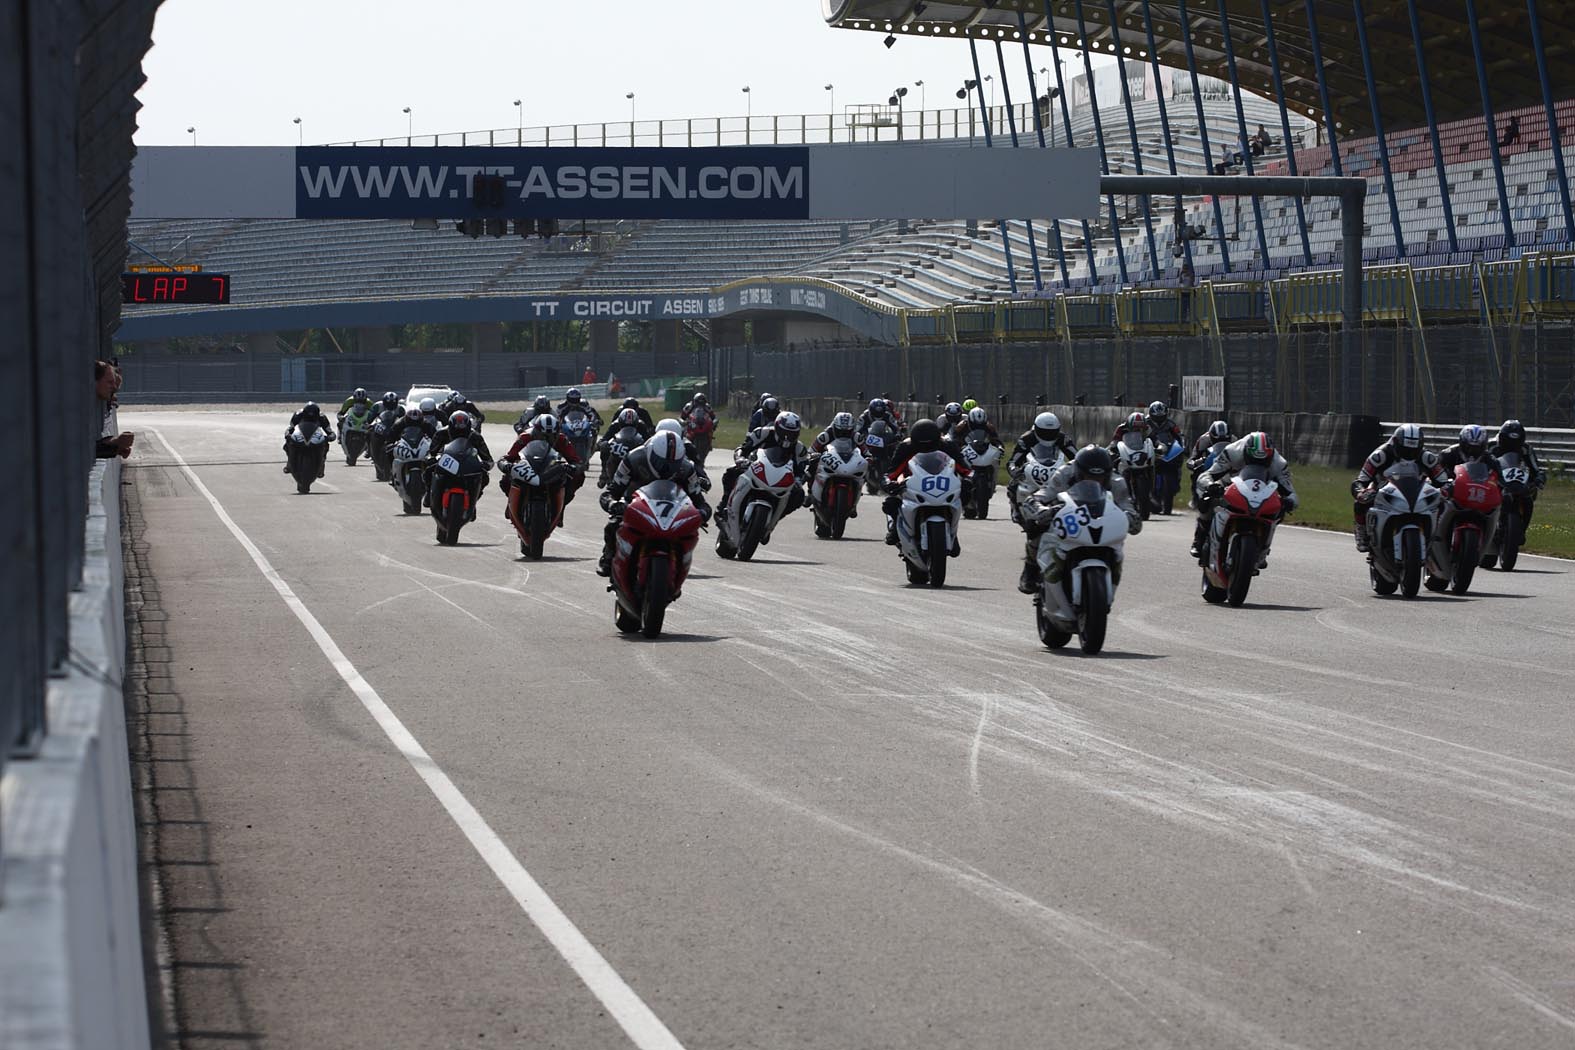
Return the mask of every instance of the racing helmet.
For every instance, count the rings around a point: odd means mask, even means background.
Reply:
[[[353,390],[352,398],[357,401],[363,401],[368,400],[368,396],[364,388],[358,387]]]
[[[314,401],[309,401],[303,407],[301,411],[302,417],[310,419],[321,419],[322,415],[320,407]]]
[[[796,413],[789,411],[783,411],[776,416],[773,426],[779,444],[783,447],[792,448],[797,442],[801,433],[802,425],[800,418]]]
[[[1038,414],[1035,418],[1033,424],[1033,429],[1036,439],[1043,442],[1055,442],[1061,437],[1061,425],[1058,416],[1052,412],[1046,411]]]
[[[776,418],[781,411],[779,400],[776,397],[767,395],[762,401],[761,410],[763,419],[771,420]]]
[[[577,403],[583,400],[583,393],[578,387],[571,387],[566,391],[565,400],[571,403]]]
[[[423,418],[421,411],[418,407],[410,406],[405,411],[403,418],[407,424],[419,424]]]
[[[393,391],[386,391],[382,396],[380,400],[386,407],[391,408],[397,407],[400,399],[397,393]]]
[[[437,405],[435,400],[429,396],[420,401],[420,410],[423,415],[434,414],[437,410]]]
[[[628,409],[639,409],[639,404],[638,399],[632,396],[628,396],[623,402],[622,407]]]
[[[448,428],[451,435],[468,435],[472,428],[471,418],[467,412],[460,410],[454,412],[448,422]]]
[[[551,401],[546,395],[537,397],[533,403],[533,409],[539,413],[546,413],[551,411],[552,407]]]
[[[647,463],[652,473],[659,479],[670,480],[675,477],[683,460],[683,444],[680,437],[668,431],[659,431],[645,444]]]
[[[1168,409],[1164,402],[1156,400],[1148,405],[1148,416],[1156,420],[1164,420],[1168,415]]]
[[[1077,480],[1092,480],[1107,486],[1113,470],[1112,458],[1105,448],[1092,444],[1077,451],[1074,460],[1074,471]]]
[[[1217,420],[1210,424],[1208,432],[1208,436],[1211,442],[1217,442],[1227,440],[1230,436],[1230,428],[1228,422],[1224,420]]]
[[[887,414],[888,410],[886,401],[881,398],[876,398],[869,401],[868,410],[872,417],[883,417]]]
[[[766,400],[775,398],[773,394],[767,391],[762,391],[759,400],[759,404],[763,406]]]
[[[1276,453],[1271,441],[1265,432],[1260,431],[1249,434],[1244,440],[1243,449],[1244,461],[1249,464],[1266,465],[1272,461]]]
[[[834,416],[828,429],[833,439],[851,438],[855,431],[855,420],[851,413],[843,411],[838,413]]]
[[[466,399],[462,393],[456,390],[451,390],[446,399],[446,403],[451,404],[460,404],[464,403]]]
[[[1505,421],[1499,429],[1497,443],[1502,448],[1517,450],[1521,449],[1525,443],[1526,433],[1524,425],[1517,419],[1510,419]]]
[[[708,397],[703,393],[696,393],[692,399],[692,404],[697,407],[708,405]]]
[[[549,439],[559,432],[559,419],[550,412],[537,416],[532,422],[532,436],[544,439]]]
[[[968,421],[971,427],[984,427],[987,423],[987,412],[981,407],[976,406],[968,411],[967,416]]]
[[[1486,450],[1488,439],[1486,430],[1479,425],[1473,424],[1462,428],[1459,433],[1459,442],[1462,452],[1469,456],[1476,457],[1481,456]]]
[[[1420,428],[1417,424],[1406,423],[1396,428],[1391,437],[1390,444],[1397,459],[1416,461],[1420,459],[1423,448],[1423,436]]]
[[[624,408],[619,413],[617,417],[617,422],[620,427],[625,427],[638,426],[640,420],[637,412],[632,408]]]
[[[969,398],[962,401],[962,406],[965,411],[971,413],[978,405],[977,399]]]
[[[934,421],[926,419],[922,419],[915,422],[910,433],[909,438],[913,449],[917,452],[935,451],[940,447],[941,439],[940,429]]]
[[[668,432],[678,435],[682,438],[683,428],[682,423],[676,419],[668,417],[657,422],[655,429],[658,432]]]
[[[955,423],[959,421],[963,418],[964,412],[962,404],[958,402],[954,401],[946,404],[943,409],[944,415]]]
[[[1129,427],[1146,431],[1148,428],[1148,417],[1142,412],[1133,412],[1127,418],[1126,422]]]

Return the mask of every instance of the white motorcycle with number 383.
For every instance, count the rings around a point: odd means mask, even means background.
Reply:
[[[1036,496],[1025,503],[1025,512],[1048,526],[1040,540],[1037,555],[1042,583],[1034,599],[1036,627],[1042,642],[1051,649],[1064,647],[1076,633],[1084,653],[1097,654],[1104,645],[1108,615],[1113,605],[1127,534],[1141,531],[1142,520],[1130,518],[1097,480],[1078,481],[1058,497]]]

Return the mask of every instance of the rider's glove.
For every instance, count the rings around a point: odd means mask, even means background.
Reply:
[[[616,501],[611,493],[604,490],[600,495],[599,502],[602,509],[609,514],[613,513],[612,508]]]
[[[1299,506],[1299,500],[1295,494],[1286,494],[1282,500],[1282,514],[1288,514],[1293,513]]]
[[[702,524],[708,523],[711,519],[713,515],[713,511],[711,507],[707,505],[699,505],[698,509],[701,515],[702,520]]]
[[[883,487],[887,495],[895,496],[900,495],[905,492],[906,487],[904,483],[900,481],[892,481],[888,480]]]
[[[711,479],[707,476],[700,476],[698,479],[698,484],[701,491],[705,492],[710,490],[712,486]]]
[[[1350,491],[1353,499],[1360,499],[1365,488],[1363,481],[1359,478],[1351,482]]]

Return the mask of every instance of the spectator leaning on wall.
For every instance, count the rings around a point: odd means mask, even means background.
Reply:
[[[122,432],[115,436],[109,436],[108,432],[113,422],[113,411],[116,405],[115,397],[122,383],[121,373],[113,363],[98,359],[94,367],[95,393],[101,405],[101,427],[95,450],[96,458],[128,457],[133,447],[134,435],[129,432]]]

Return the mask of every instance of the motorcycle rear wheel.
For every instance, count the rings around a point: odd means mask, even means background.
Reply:
[[[1225,602],[1228,593],[1226,588],[1214,586],[1210,581],[1205,570],[1202,579],[1202,589],[1201,594],[1204,601],[1210,604],[1221,604]]]
[[[621,603],[614,598],[615,626],[619,632],[626,634],[637,633],[641,628],[641,622],[639,617],[627,611]]]
[[[742,534],[737,552],[738,559],[744,561],[751,560],[763,537],[770,515],[769,511],[763,509],[745,517]],[[744,514],[747,507],[740,507],[740,515]]]
[[[670,601],[671,569],[668,559],[665,555],[652,555],[646,567],[647,577],[640,627],[641,632],[647,639],[654,639],[661,634],[667,607]]]
[[[1460,550],[1455,558],[1451,583],[1454,593],[1459,594],[1467,594],[1474,576],[1480,555],[1481,536],[1477,532],[1469,531],[1462,534]]]
[[[1518,559],[1518,555],[1522,540],[1522,528],[1520,515],[1514,509],[1505,514],[1503,521],[1503,538],[1498,557],[1499,565],[1502,571],[1512,571]]]
[[[1380,574],[1376,567],[1370,563],[1369,568],[1371,586],[1376,593],[1382,596],[1393,595],[1398,588],[1398,583],[1390,580]]]
[[[1053,650],[1065,647],[1071,639],[1072,635],[1055,627],[1051,618],[1044,610],[1043,597],[1037,598],[1034,603],[1036,627],[1041,643]]]
[[[542,556],[548,525],[547,504],[540,500],[534,500],[529,503],[527,515],[527,528],[529,539],[525,546],[525,556],[532,560],[539,560]]]
[[[1079,613],[1079,638],[1082,651],[1089,655],[1096,655],[1102,650],[1105,640],[1109,607],[1108,578],[1104,572],[1090,571],[1085,575],[1082,588],[1083,608]]]
[[[947,527],[943,520],[933,519],[926,523],[928,566],[928,584],[933,588],[944,587],[947,573],[947,565],[950,555],[950,544],[947,539]]]
[[[1259,557],[1258,543],[1256,537],[1248,533],[1244,532],[1237,535],[1234,542],[1235,555],[1232,559],[1232,569],[1228,589],[1227,599],[1230,607],[1239,607],[1245,602]]]
[[[1415,531],[1408,531],[1401,536],[1402,569],[1400,585],[1403,596],[1408,598],[1415,597],[1420,588],[1423,562],[1420,537]]]

